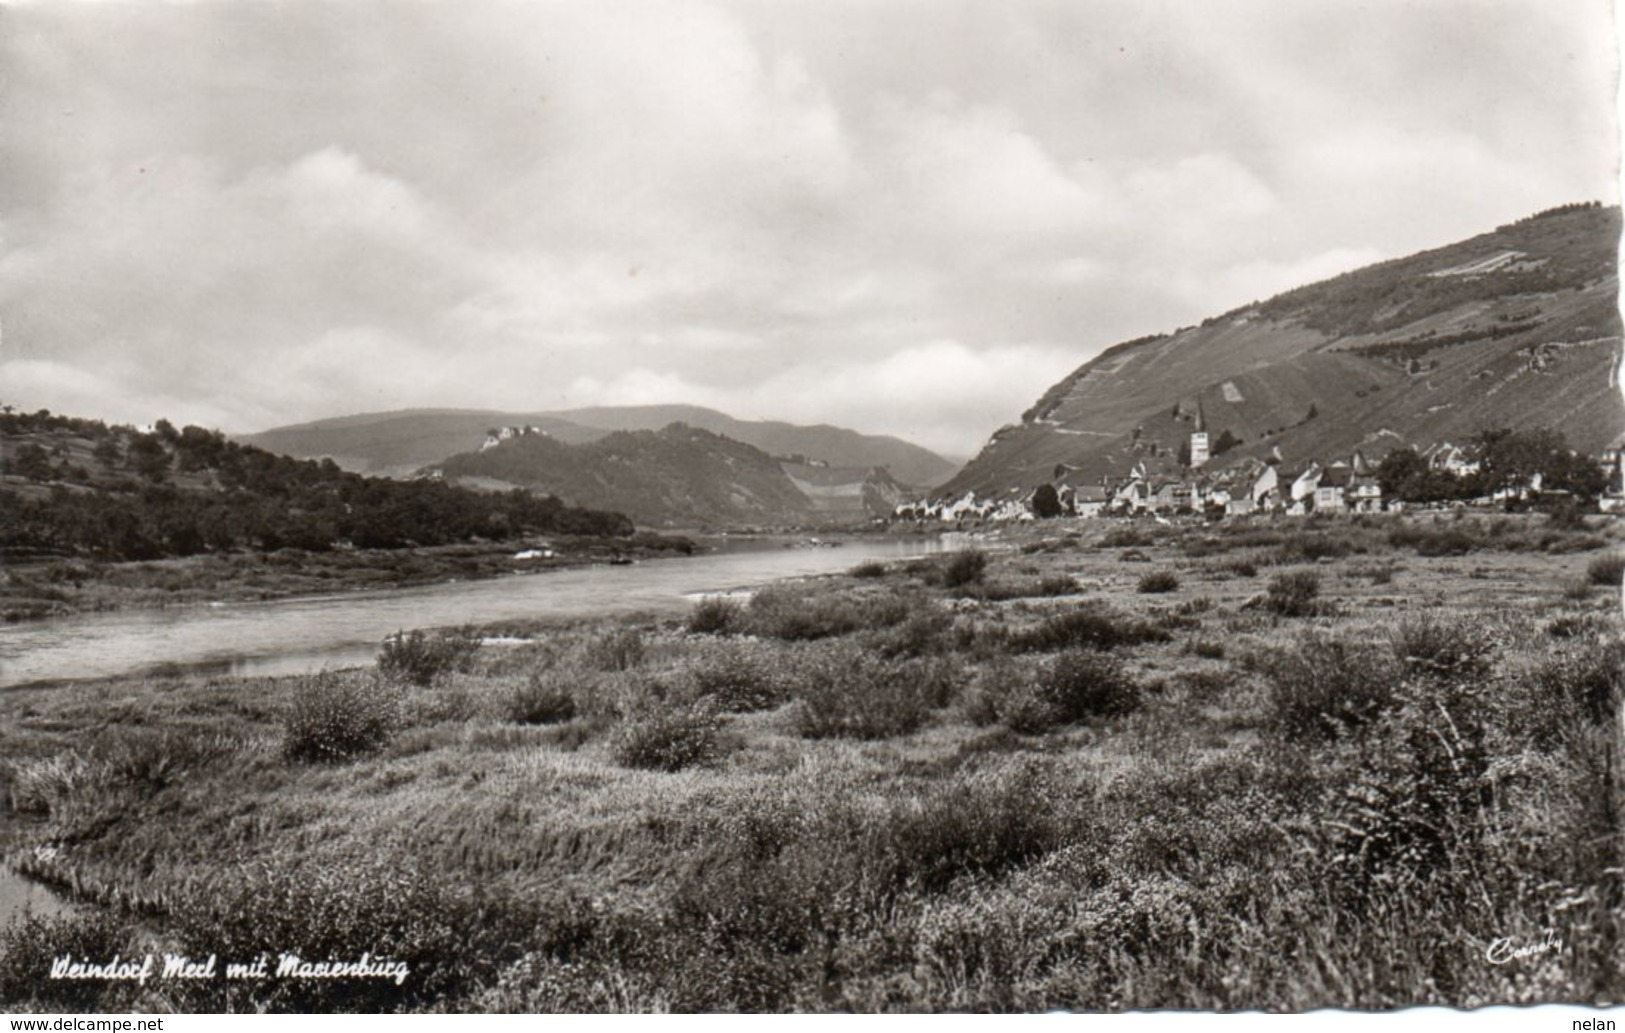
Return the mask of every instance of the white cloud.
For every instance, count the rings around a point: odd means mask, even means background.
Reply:
[[[37,5],[8,10],[0,57],[9,73],[0,144],[0,288],[7,401],[145,421],[159,408],[238,429],[409,403],[519,407],[672,400],[712,405],[742,415],[842,422],[966,452],[1025,409],[1049,383],[1115,340],[1167,329],[1373,259],[1446,242],[1555,203],[1617,194],[1609,12],[1603,0],[1485,0],[1470,20],[1418,4],[1171,3],[1155,19],[1134,3],[984,5],[965,0],[840,6],[651,0],[605,5],[563,0],[411,6],[355,4],[236,5]]]

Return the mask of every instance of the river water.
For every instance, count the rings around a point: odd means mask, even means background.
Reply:
[[[267,675],[298,673],[373,662],[382,639],[397,630],[528,618],[683,612],[700,596],[757,587],[778,579],[843,571],[867,560],[892,560],[963,547],[966,537],[952,534],[932,539],[859,539],[834,548],[757,548],[645,561],[627,566],[601,565],[415,588],[263,602],[90,614],[0,628],[0,688],[164,671]],[[50,915],[68,906],[47,889],[0,866],[0,926],[25,910]]]
[[[644,561],[628,566],[602,565],[396,590],[158,610],[119,611],[36,621],[0,628],[0,688],[135,674],[196,672],[244,675],[292,674],[372,662],[382,639],[398,630],[531,618],[682,612],[697,596],[755,587],[782,578],[838,572],[868,560],[890,560],[962,547],[964,535],[925,539],[855,539],[838,547],[754,548]]]

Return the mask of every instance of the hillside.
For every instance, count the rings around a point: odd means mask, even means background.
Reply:
[[[572,508],[555,498],[521,492],[498,494],[460,490],[442,483],[369,478],[340,470],[334,463],[292,459],[228,440],[218,432],[191,426],[178,430],[162,420],[150,432],[43,412],[0,415],[0,553],[9,561],[55,557],[109,560],[146,560],[245,550],[272,552],[287,548],[317,552],[353,548],[393,549],[453,544],[539,533],[626,536],[633,530],[625,515]]]
[[[1554,209],[1461,242],[1368,267],[1208,319],[1202,325],[1116,345],[1056,384],[1016,424],[999,429],[974,459],[941,489],[943,495],[1035,487],[1064,470],[1075,483],[1121,474],[1139,460],[1152,468],[1177,469],[1180,448],[1199,421],[1214,442],[1227,433],[1240,444],[1214,459],[1209,468],[1278,450],[1289,463],[1346,454],[1358,447],[1376,457],[1397,446],[1460,443],[1487,426],[1552,427],[1584,451],[1597,451],[1625,431],[1625,409],[1614,381],[1620,353],[1617,259],[1620,209],[1576,204]]]
[[[450,483],[490,489],[519,487],[564,498],[578,505],[626,513],[641,525],[663,527],[767,525],[774,526],[848,524],[888,513],[903,490],[883,473],[784,462],[750,445],[681,422],[657,430],[615,431],[589,442],[573,444],[544,433],[514,437],[493,447],[452,456],[434,468]]]
[[[693,405],[588,408],[551,412],[518,413],[481,410],[427,409],[339,417],[242,436],[239,440],[272,451],[304,458],[331,458],[345,470],[398,477],[478,446],[490,428],[534,425],[564,443],[579,444],[595,441],[617,431],[657,430],[678,422],[741,442],[775,457],[809,459],[835,468],[884,468],[901,483],[918,487],[939,483],[954,473],[954,464],[928,450],[895,437],[871,435],[829,425],[801,426],[775,421],[746,421]]]

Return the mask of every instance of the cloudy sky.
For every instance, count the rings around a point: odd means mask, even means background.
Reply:
[[[170,418],[243,432],[323,416],[424,405],[524,409],[676,401],[713,405],[740,417],[839,423],[966,455],[1065,373],[1115,341],[1179,326],[1331,273],[1467,236],[1560,202],[1618,198],[1614,20],[1607,0],[1260,0],[804,0],[552,2],[304,0],[102,3],[37,0],[0,7],[0,399],[123,422]]]

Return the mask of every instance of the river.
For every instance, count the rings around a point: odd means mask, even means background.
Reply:
[[[27,622],[0,629],[0,688],[128,675],[170,673],[253,675],[291,674],[372,662],[384,637],[398,630],[532,618],[682,612],[700,595],[753,588],[778,579],[843,571],[867,560],[891,560],[963,547],[964,535],[922,539],[852,539],[839,547],[751,548],[645,561],[626,566],[600,565],[404,589],[157,610],[128,610]]]
[[[870,560],[892,560],[964,547],[964,535],[951,534],[929,539],[854,539],[832,548],[751,548],[645,561],[627,566],[602,565],[406,589],[160,610],[129,610],[29,622],[0,629],[0,688],[158,672],[197,672],[248,675],[290,674],[373,662],[382,639],[397,630],[528,618],[684,612],[698,596],[754,588],[778,579],[838,572]],[[44,887],[0,867],[0,926],[26,909],[49,915],[66,909],[64,902]]]

